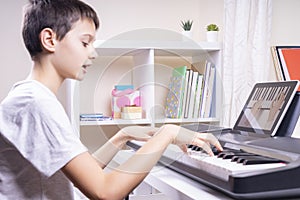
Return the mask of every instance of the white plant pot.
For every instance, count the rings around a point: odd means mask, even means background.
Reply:
[[[218,40],[218,31],[207,31],[206,35],[207,33],[207,41],[210,42],[217,42]]]
[[[183,39],[183,40],[187,40],[192,39],[192,31],[182,31]]]

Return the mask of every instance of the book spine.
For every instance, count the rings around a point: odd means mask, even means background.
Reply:
[[[183,100],[182,101],[182,113],[181,117],[184,118],[185,114],[185,112],[187,104],[186,102],[187,102],[188,85],[189,81],[190,70],[187,70],[185,75],[184,84]]]
[[[206,95],[204,94],[207,94],[209,78],[210,74],[211,63],[210,62],[206,62],[205,72],[204,76],[203,87],[202,96],[200,106],[200,110],[199,110],[200,112],[199,117],[204,117],[204,114],[206,102],[206,97],[205,99]]]
[[[190,96],[189,109],[188,114],[188,118],[193,118],[194,107],[195,101],[196,88],[197,84],[198,77],[198,73],[197,71],[193,71],[192,80],[191,87]]]
[[[103,117],[103,114],[101,113],[97,114],[80,114],[80,118],[99,118]]]
[[[97,118],[95,117],[89,118],[90,117],[80,118],[80,121],[101,121],[112,120],[112,117],[104,116],[103,117],[99,117]]]
[[[184,115],[184,118],[188,118],[188,117],[190,102],[191,86],[192,82],[193,72],[194,71],[190,70],[188,80],[187,90],[186,97],[186,103]]]
[[[203,75],[201,74],[198,75],[197,85],[195,99],[195,103],[193,115],[193,118],[198,118],[199,116],[200,98],[201,100],[202,89]]]
[[[204,114],[204,117],[209,117],[210,115],[211,108],[212,102],[212,98],[214,85],[215,75],[215,67],[213,64],[210,70],[210,74],[208,84],[206,96],[206,102]]]

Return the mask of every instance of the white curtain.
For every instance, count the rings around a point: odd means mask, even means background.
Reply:
[[[224,126],[231,127],[233,126],[255,82],[268,81],[270,70],[270,55],[271,20],[272,12],[272,0],[224,0],[225,16],[224,28],[223,61],[223,68],[222,79],[224,96],[223,97],[223,116],[222,123]]]

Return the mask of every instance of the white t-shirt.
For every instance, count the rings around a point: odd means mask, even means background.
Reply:
[[[37,81],[27,80],[15,84],[9,94],[0,104],[0,200],[9,199],[53,199],[57,200],[61,199],[66,200],[74,199],[74,188],[72,183],[65,176],[60,169],[73,158],[82,153],[88,150],[81,142],[74,130],[62,106],[59,102],[54,94],[46,87]]]

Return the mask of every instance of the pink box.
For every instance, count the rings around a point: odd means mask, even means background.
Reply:
[[[140,95],[140,91],[136,90],[128,89],[123,91],[115,90],[115,88],[112,92],[112,117],[116,119],[117,118],[121,118],[121,108],[127,106],[141,106]]]

